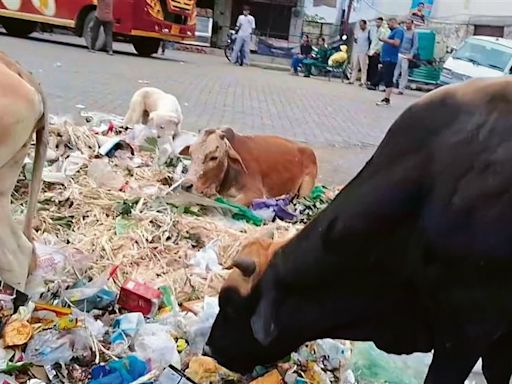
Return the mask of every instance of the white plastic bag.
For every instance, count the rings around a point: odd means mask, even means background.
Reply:
[[[217,247],[219,242],[218,240],[214,240],[209,243],[202,249],[191,259],[189,264],[194,268],[194,272],[198,273],[217,272],[223,269],[222,268],[218,261]]]
[[[203,310],[196,320],[191,323],[188,334],[188,338],[191,354],[201,354],[208,338],[212,327],[219,310],[218,297],[204,297]]]
[[[153,369],[162,369],[171,364],[180,370],[181,366],[181,360],[175,343],[171,336],[169,331],[166,327],[159,324],[145,324],[137,333],[134,340],[134,346],[136,354],[145,360],[150,360]]]

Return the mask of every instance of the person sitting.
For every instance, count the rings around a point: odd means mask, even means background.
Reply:
[[[330,51],[326,43],[326,38],[322,37],[318,39],[317,47],[314,50],[312,57],[316,61],[323,64],[327,65]],[[311,77],[311,71],[312,67],[311,63],[304,62],[304,77]]]
[[[328,60],[328,64],[330,67],[335,66],[340,66],[344,64],[347,60],[348,56],[347,52],[348,48],[345,44],[340,46],[340,51],[333,54]]]
[[[308,35],[304,35],[303,38],[302,43],[300,46],[300,53],[293,57],[291,64],[292,72],[292,74],[297,75],[298,75],[298,71],[300,65],[301,66],[305,58],[310,58],[313,50],[313,48],[310,42],[309,37]]]

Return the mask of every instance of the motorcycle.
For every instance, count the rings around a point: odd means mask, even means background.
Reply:
[[[231,29],[227,35],[227,42],[224,48],[224,52],[226,57],[229,62],[232,62],[232,53],[235,46],[237,35],[236,31]],[[243,66],[244,60],[244,47],[242,46],[239,52],[237,59],[237,63],[241,66]]]

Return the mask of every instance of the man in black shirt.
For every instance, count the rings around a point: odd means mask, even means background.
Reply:
[[[292,72],[294,75],[298,75],[298,70],[300,65],[302,64],[303,60],[310,57],[313,49],[309,40],[309,36],[304,34],[303,38],[302,43],[300,46],[300,54],[296,55],[292,60],[291,64]]]

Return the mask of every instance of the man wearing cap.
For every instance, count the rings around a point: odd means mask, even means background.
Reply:
[[[96,16],[93,23],[92,28],[92,33],[89,51],[94,52],[96,48],[96,44],[98,39],[100,27],[102,27],[105,34],[107,51],[108,55],[113,55],[113,29],[114,25],[113,10],[113,0],[97,0]]]

